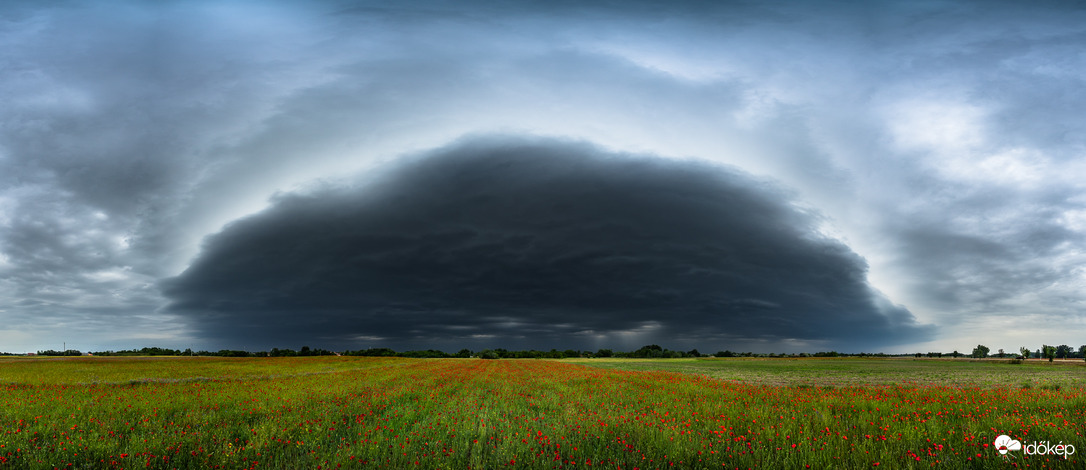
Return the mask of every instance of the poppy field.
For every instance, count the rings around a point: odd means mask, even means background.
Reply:
[[[632,363],[552,360],[404,359],[404,358],[296,357],[296,358],[0,358],[0,468],[1082,468],[1081,454],[999,453],[992,444],[999,435],[1007,435],[1025,445],[1042,442],[1086,449],[1086,389],[1080,384],[1086,367],[1068,366],[1041,370],[1052,374],[1030,386],[975,379],[986,374],[1003,374],[1005,369],[965,365],[961,370],[981,370],[971,377],[977,384],[874,380],[838,384],[720,377],[729,367],[758,367],[715,359],[683,362]],[[862,360],[860,370],[894,376],[900,372],[893,361]],[[786,368],[828,370],[855,362],[779,362]]]

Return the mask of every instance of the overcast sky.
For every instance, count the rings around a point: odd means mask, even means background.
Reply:
[[[645,344],[698,350],[922,352],[1086,344],[1086,7],[1069,2],[414,2],[390,7],[388,2],[143,2],[15,1],[0,8],[0,351],[76,348],[87,351],[152,346],[205,349],[368,348],[634,349]]]

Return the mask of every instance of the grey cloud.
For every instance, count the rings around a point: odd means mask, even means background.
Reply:
[[[614,342],[620,334],[655,324],[655,340],[671,332],[717,345],[732,337],[818,341],[830,344],[876,346],[915,341],[931,335],[929,327],[916,324],[908,312],[887,302],[865,282],[866,263],[845,245],[817,234],[818,215],[797,208],[791,195],[775,185],[708,164],[606,153],[587,145],[547,140],[484,138],[466,141],[395,166],[355,186],[325,188],[306,193],[280,195],[268,210],[233,223],[207,240],[200,255],[184,273],[161,284],[171,302],[168,311],[185,316],[201,334],[234,342],[263,345],[302,336],[347,345],[353,337],[377,337],[398,346],[487,335],[508,348],[520,344],[585,346],[592,343],[578,336],[604,336]]]
[[[1042,314],[1050,318],[1078,315],[1059,305],[1077,296],[1073,286],[1080,264],[1079,248],[1086,238],[1081,231],[1068,227],[1062,215],[1086,210],[1086,204],[1067,199],[1067,188],[1056,185],[1046,190],[1019,190],[1000,188],[960,186],[958,194],[939,204],[939,210],[912,215],[893,223],[895,264],[900,269],[926,275],[909,277],[910,296],[921,306],[935,310],[951,310],[959,313],[962,318],[946,317],[947,325],[971,316]]]
[[[8,2],[0,7],[0,66],[5,72],[0,85],[0,215],[0,306],[7,331],[18,331],[23,345],[47,338],[90,336],[101,342],[119,336],[130,341],[149,333],[173,340],[184,337],[167,315],[146,319],[164,301],[153,286],[156,278],[167,272],[178,247],[178,213],[188,203],[190,187],[208,173],[220,156],[212,151],[218,143],[263,114],[272,104],[265,101],[320,70],[300,72],[279,62],[293,50],[289,41],[297,37],[295,26],[287,24],[275,31],[263,29],[238,30],[225,13],[231,6],[212,9],[205,5],[54,2],[50,5]],[[262,44],[278,44],[277,48],[260,51]],[[253,26],[268,18],[253,19]]]
[[[190,189],[225,158],[215,150],[268,113],[280,93],[319,80],[323,69],[321,59],[301,60],[299,50],[317,40],[300,32],[306,26],[277,22],[284,12],[261,6],[242,10],[238,5],[180,4],[139,5],[121,2],[105,5],[63,3],[30,11],[15,2],[12,15],[0,34],[6,52],[0,60],[6,72],[0,91],[5,105],[0,114],[0,184],[4,188],[27,188],[65,196],[64,212],[106,212],[115,233],[124,234],[144,256],[162,257],[175,247],[176,215],[189,199]],[[228,13],[250,13],[250,28],[237,28]],[[143,271],[155,273],[155,263],[140,263]],[[53,217],[48,212],[33,214],[37,217]]]
[[[924,319],[944,325],[979,314],[1015,316],[1026,310],[1074,318],[1081,304],[1082,222],[1081,156],[1086,148],[1082,44],[1086,39],[1086,9],[1068,2],[867,2],[861,5],[817,2],[515,2],[376,4],[361,2],[49,2],[13,2],[0,4],[0,103],[0,306],[7,319],[68,311],[74,323],[115,308],[122,324],[164,301],[142,287],[151,279],[175,275],[195,255],[199,238],[263,207],[270,193],[362,170],[410,151],[438,146],[465,133],[507,131],[587,139],[612,149],[711,159],[776,179],[826,215],[820,224],[870,261],[875,283]],[[895,109],[934,102],[930,117],[916,111],[912,133],[936,136],[959,124],[977,131],[966,145],[948,138],[950,148],[898,145]],[[993,154],[1030,165],[1027,181],[986,176],[979,163]],[[457,334],[494,328],[537,328],[508,320],[456,325]],[[52,303],[38,311],[16,306],[47,292]],[[942,119],[958,105],[966,110],[961,121]],[[128,273],[122,282],[96,277],[101,272]],[[751,297],[734,305],[782,305]],[[633,322],[647,335],[664,327]],[[960,174],[944,171],[953,156]],[[129,246],[101,250],[122,238]],[[962,333],[943,328],[946,339]]]

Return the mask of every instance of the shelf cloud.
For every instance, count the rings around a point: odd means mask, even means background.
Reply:
[[[343,345],[360,338],[381,338],[381,344],[418,348],[433,343],[588,348],[606,338],[614,343],[629,334],[647,342],[679,338],[691,344],[722,344],[734,338],[882,345],[919,341],[931,336],[931,326],[918,324],[905,308],[894,305],[866,282],[867,263],[841,242],[819,233],[820,214],[800,206],[792,193],[781,186],[720,165],[604,151],[589,144],[552,139],[495,136],[465,139],[450,146],[397,162],[355,182],[278,195],[268,209],[232,223],[206,240],[199,256],[184,273],[161,284],[172,312],[185,316],[203,336],[216,336],[231,343],[283,344],[298,335]]]

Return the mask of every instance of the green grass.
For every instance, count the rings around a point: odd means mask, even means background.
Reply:
[[[1026,383],[1036,386],[1086,387],[1086,361],[1072,361],[1050,362],[1034,360],[1015,365],[1006,360],[990,359],[980,360],[958,359],[871,358],[847,357],[843,358],[697,358],[675,359],[621,359],[617,358],[569,359],[564,361],[595,367],[643,371],[668,371],[696,374],[718,379],[768,385],[857,386],[884,385],[902,385],[979,387],[1019,387]]]
[[[1008,386],[993,385],[1003,374],[999,365],[980,363],[824,360],[571,361],[314,357],[306,358],[128,358],[10,359],[0,362],[0,468],[519,468],[821,468],[1082,468],[1082,459],[1012,454],[1007,461],[990,447],[996,435],[1007,434],[1024,442],[1061,441],[1086,449],[1086,391],[1076,379],[1024,388],[1020,378]],[[901,377],[940,367],[982,380],[972,385],[899,382]],[[1081,374],[1083,368],[1037,366],[1037,370]],[[714,378],[713,374],[745,374],[746,379]],[[815,381],[832,372],[839,381]]]
[[[364,361],[353,360],[336,360],[330,357],[325,360],[264,360],[245,358],[194,357],[82,357],[0,357],[0,385],[11,383],[36,385],[51,384],[87,385],[94,384],[123,384],[131,382],[155,382],[221,380],[251,380],[338,372],[405,361],[399,358],[376,358]]]

